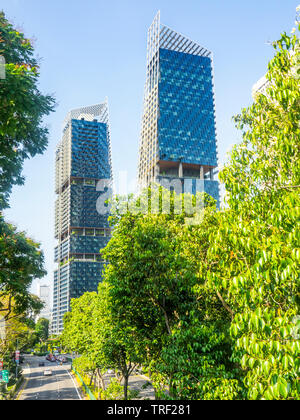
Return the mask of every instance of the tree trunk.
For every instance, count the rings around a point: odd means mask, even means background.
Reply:
[[[128,400],[128,388],[129,376],[127,372],[125,375],[124,373],[124,399],[127,400]]]
[[[173,382],[173,375],[174,374],[170,375],[169,380],[169,393],[172,398],[175,398],[176,390],[174,387]]]
[[[93,381],[94,377],[94,372],[91,374],[89,386],[92,386]]]
[[[100,369],[98,369],[98,376],[100,381],[100,385],[103,390],[105,390],[105,382],[102,374],[101,373]]]
[[[230,313],[232,319],[232,321],[235,315],[234,313],[225,301],[222,296],[217,290],[216,293],[222,304],[225,309]]]

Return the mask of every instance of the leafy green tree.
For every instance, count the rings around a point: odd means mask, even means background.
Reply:
[[[299,200],[300,174],[299,167],[300,109],[299,38],[297,34],[290,36],[284,33],[281,39],[273,44],[277,53],[269,64],[267,79],[269,83],[266,93],[257,94],[255,103],[236,117],[237,127],[243,130],[243,140],[232,152],[230,161],[219,176],[225,184],[229,209],[219,213],[217,230],[210,235],[211,246],[208,252],[208,280],[212,290],[217,290],[233,319],[230,332],[235,342],[235,359],[245,371],[245,382],[249,399],[299,399],[299,341],[295,331],[297,317],[299,313]]]
[[[21,174],[24,160],[41,153],[46,149],[47,143],[48,129],[42,125],[42,118],[54,110],[54,99],[48,95],[42,95],[38,88],[39,69],[38,62],[34,57],[34,51],[31,41],[14,28],[5,17],[4,13],[0,11],[0,53],[5,59],[6,78],[0,80],[0,100],[1,104],[0,115],[0,210],[8,206],[8,199],[12,186],[23,184],[24,180]]]
[[[46,273],[43,267],[44,258],[39,245],[29,238],[22,232],[18,232],[14,226],[4,221],[1,211],[8,206],[8,199],[13,185],[22,184],[24,180],[21,174],[24,160],[44,151],[46,147],[48,130],[42,125],[42,119],[52,111],[54,106],[54,99],[50,96],[43,96],[38,88],[38,63],[34,56],[34,52],[31,42],[27,39],[11,25],[5,17],[4,13],[0,11],[0,54],[5,60],[5,78],[0,80],[0,100],[1,104],[0,113],[0,315],[4,317],[6,321],[22,316],[27,317],[38,313],[42,307],[41,301],[32,295],[29,290],[34,279],[43,277]]]
[[[5,327],[5,333],[3,339],[0,340],[0,357],[4,359],[6,367],[10,367],[9,359],[13,358],[15,350],[17,349],[21,351],[30,348],[34,347],[38,340],[35,330],[35,324],[32,318],[32,314],[31,312],[19,314],[17,306],[16,307],[15,303],[13,299],[11,303],[10,315],[6,318]]]
[[[122,316],[112,311],[112,299],[110,295],[110,285],[106,282],[99,284],[97,304],[94,311],[93,326],[95,355],[94,356],[103,373],[108,369],[114,369],[123,381],[124,399],[127,400],[129,396],[129,392],[128,385],[130,376],[134,370],[143,360],[140,351],[136,337],[136,329],[131,326]]]
[[[172,377],[172,389],[158,387],[161,391],[159,396],[163,399],[170,398],[186,400],[230,400],[244,397],[244,388],[241,380],[239,371],[230,360],[232,353],[231,341],[228,332],[228,326],[221,321],[220,322],[199,319],[194,316],[189,320],[186,320],[174,330],[166,345],[162,349],[160,359],[153,361],[152,369],[156,372],[153,376],[159,380],[164,376],[168,377]],[[171,393],[165,391],[168,389]]]
[[[128,399],[128,381],[130,375],[140,360],[135,349],[134,331],[112,316],[110,308],[111,304],[110,298],[108,293],[109,287],[107,283],[99,284],[99,289],[98,293],[86,293],[81,297],[77,299],[73,299],[71,305],[72,311],[66,314],[64,320],[64,330],[62,336],[62,343],[66,347],[81,354],[81,358],[76,362],[76,366],[84,372],[89,373],[92,381],[96,373],[99,378],[103,389],[105,391],[104,375],[108,369],[114,369],[120,373],[120,379],[123,379],[124,398]]]
[[[43,306],[40,300],[33,296],[30,292],[30,287],[34,279],[42,278],[46,273],[44,269],[44,255],[40,249],[40,245],[29,238],[22,232],[18,232],[14,226],[6,223],[0,214],[0,314],[7,320],[11,317],[12,311],[12,304],[14,304],[14,316],[18,316],[23,313],[39,313]]]
[[[166,389],[171,396],[176,398],[187,397],[180,388],[180,377],[184,375],[178,368],[178,354],[175,350],[175,343],[186,334],[187,327],[193,318],[198,316],[199,300],[203,306],[212,304],[207,295],[201,299],[195,292],[198,274],[199,256],[191,258],[192,251],[188,251],[191,237],[186,233],[194,228],[186,223],[188,197],[176,195],[162,188],[157,189],[154,185],[154,189],[149,189],[143,192],[134,206],[131,202],[132,198],[122,206],[122,211],[111,217],[114,224],[113,237],[102,254],[110,262],[105,273],[105,280],[110,284],[111,308],[113,316],[123,320],[124,324],[135,330],[135,340],[142,356],[143,366],[148,369],[157,392],[157,397],[161,397]],[[207,197],[203,196],[197,200],[205,204],[203,212],[216,213],[215,205]],[[185,345],[180,351],[184,360],[190,359]],[[191,384],[194,380],[187,362],[185,370],[189,372]],[[199,341],[196,331],[191,329],[189,333],[194,334],[193,341]],[[228,317],[225,312],[225,317],[229,328]],[[203,215],[199,214],[197,218],[202,219]],[[164,203],[169,203],[167,210]],[[155,209],[152,202],[156,203]]]
[[[40,318],[37,322],[35,326],[35,331],[39,340],[46,342],[49,337],[49,325],[50,323],[48,319],[44,318]]]
[[[93,325],[94,309],[97,298],[97,293],[93,292],[88,292],[77,299],[72,299],[71,304],[71,312],[65,314],[64,319],[64,330],[61,339],[62,345],[67,349],[83,355],[90,355],[93,350],[93,333],[92,329]]]

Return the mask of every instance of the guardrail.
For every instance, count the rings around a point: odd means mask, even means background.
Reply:
[[[81,383],[82,387],[83,387],[85,392],[88,396],[90,400],[97,400],[95,396],[92,393],[88,387],[85,383],[79,372],[73,367],[72,366],[72,370],[77,377]]]

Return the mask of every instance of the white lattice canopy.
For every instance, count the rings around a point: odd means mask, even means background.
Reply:
[[[67,125],[70,120],[75,119],[80,119],[84,118],[87,121],[91,121],[96,120],[103,123],[108,123],[109,118],[108,105],[107,101],[104,102],[99,104],[86,107],[84,107],[72,110],[68,113],[64,121],[64,127]]]

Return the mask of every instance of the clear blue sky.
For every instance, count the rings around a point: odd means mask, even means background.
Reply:
[[[216,103],[219,155],[220,163],[224,162],[227,149],[240,138],[230,118],[250,103],[252,85],[266,72],[268,60],[273,56],[273,49],[267,43],[278,38],[282,31],[290,32],[294,24],[295,10],[300,0],[148,0],[1,0],[0,5],[9,19],[29,37],[33,39],[37,54],[41,57],[41,69],[40,88],[45,93],[54,93],[58,103],[57,111],[46,120],[50,130],[49,145],[46,153],[27,162],[24,168],[25,186],[14,188],[11,198],[11,209],[5,212],[8,219],[41,243],[45,253],[48,275],[45,281],[51,284],[53,268],[54,228],[54,150],[61,137],[61,124],[67,112],[71,109],[101,102],[108,96],[110,105],[112,138],[113,167],[116,178],[120,171],[128,171],[130,179],[136,176],[140,126],[146,68],[146,44],[147,30],[158,10],[161,10],[162,23],[183,34],[214,52]]]

